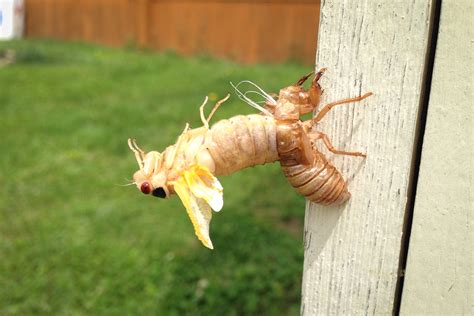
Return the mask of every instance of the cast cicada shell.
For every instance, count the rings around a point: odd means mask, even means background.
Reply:
[[[133,174],[133,181],[142,193],[162,198],[168,198],[175,194],[179,196],[191,220],[198,238],[207,248],[214,249],[208,232],[213,211],[218,212],[223,208],[223,189],[216,176],[226,175],[248,167],[279,161],[284,174],[293,187],[310,201],[323,204],[340,204],[349,199],[350,195],[346,183],[341,174],[316,147],[316,142],[320,141],[332,152],[336,154],[366,157],[361,152],[348,152],[335,149],[326,135],[317,130],[317,125],[333,106],[364,100],[372,93],[327,104],[312,119],[305,121],[300,120],[301,115],[315,111],[319,106],[322,90],[318,82],[325,69],[321,69],[315,76],[308,90],[301,86],[314,72],[308,73],[295,84],[282,89],[277,97],[273,97],[256,86],[259,94],[265,98],[264,106],[261,106],[239,90],[239,85],[234,87],[239,97],[252,106],[259,110],[259,114],[237,116],[222,120],[210,126],[209,122],[216,110],[229,96],[218,102],[207,117],[203,114],[207,98],[199,109],[203,126],[192,130],[187,124],[176,143],[168,147],[162,152],[154,151],[146,152],[139,148],[134,140],[128,139],[129,147],[134,153],[140,169]]]

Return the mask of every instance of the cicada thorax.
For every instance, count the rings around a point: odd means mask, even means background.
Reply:
[[[177,143],[166,148],[163,153],[163,165],[168,173],[170,174],[170,181],[177,177],[185,170],[194,165],[200,165],[205,167],[212,171],[214,170],[214,163],[212,159],[206,151],[204,146],[208,129],[198,128],[196,129],[188,130],[181,135]]]
[[[278,105],[275,110],[276,127],[277,151],[282,169],[286,177],[292,186],[302,195],[306,197],[310,201],[322,204],[339,204],[344,202],[350,198],[346,183],[340,173],[310,141],[302,123],[299,119],[298,107],[289,102],[285,102]]]

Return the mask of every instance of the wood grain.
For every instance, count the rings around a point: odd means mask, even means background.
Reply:
[[[317,67],[328,67],[327,75],[322,81],[327,102],[372,91],[375,95],[360,104],[344,105],[334,109],[323,121],[320,128],[330,136],[336,148],[366,152],[368,157],[365,161],[357,158],[328,155],[349,179],[349,188],[352,194],[351,201],[342,207],[331,208],[307,204],[305,223],[305,255],[301,311],[303,315],[391,314],[393,308],[405,211],[408,200],[412,159],[415,143],[417,119],[423,83],[426,53],[428,48],[431,7],[431,1],[322,1],[317,58]]]

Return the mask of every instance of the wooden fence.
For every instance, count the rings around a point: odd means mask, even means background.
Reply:
[[[185,55],[204,53],[250,63],[261,61],[276,62],[292,59],[313,65],[317,39],[317,27],[319,23],[319,0],[299,0],[295,1],[267,0],[252,1],[248,0],[183,0],[177,1],[161,0],[26,0],[26,37],[46,37],[73,40],[79,40],[115,46],[135,43],[142,47],[148,47],[158,50],[171,49]]]

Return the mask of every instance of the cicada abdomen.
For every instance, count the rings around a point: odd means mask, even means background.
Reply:
[[[277,139],[279,158],[282,169],[286,177],[292,186],[296,189],[298,193],[304,196],[310,201],[323,204],[339,204],[344,202],[350,197],[346,183],[340,173],[316,147],[311,138],[315,134],[308,134],[303,123],[298,120],[287,117],[286,120],[277,121]],[[287,109],[286,114],[288,114],[292,105],[287,105]],[[293,107],[295,111],[298,107]],[[274,114],[279,115],[278,111]]]
[[[311,164],[299,164],[283,159],[281,160],[281,164],[284,174],[291,185],[296,189],[298,193],[304,196],[310,201],[326,205],[333,204],[342,204],[350,198],[350,194],[348,190],[346,182],[339,171],[328,161],[324,155],[319,152],[315,152],[314,159]]]
[[[260,115],[239,115],[226,120],[222,120],[213,125],[206,136],[205,146],[213,160],[214,164],[214,171],[215,175],[227,175],[243,169],[249,167],[277,161],[279,158],[276,146],[276,125],[275,121],[272,117]]]

